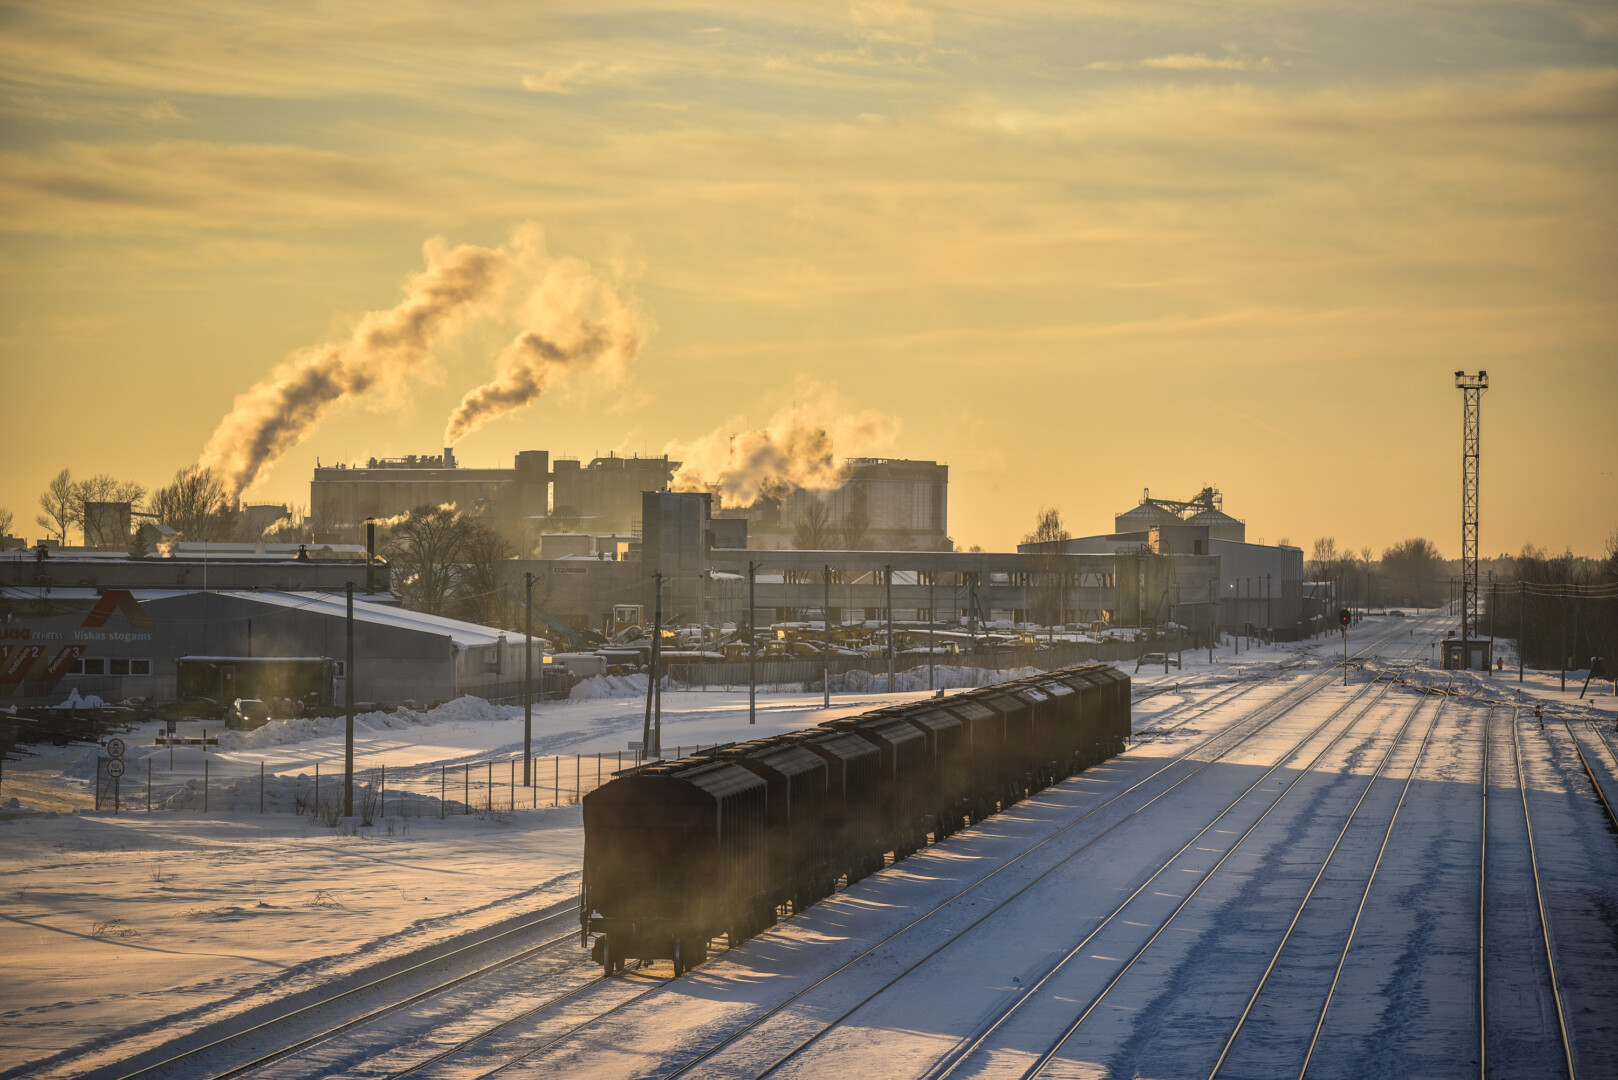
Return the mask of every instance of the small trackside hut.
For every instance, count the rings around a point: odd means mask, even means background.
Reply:
[[[622,969],[627,960],[673,960],[676,976],[705,960],[711,940],[723,936],[734,946],[831,893],[841,883],[846,886],[1123,750],[1130,732],[1129,678],[1112,667],[1092,665],[936,699],[888,706],[805,730],[719,747],[676,761],[655,761],[617,773],[614,780],[583,797],[585,848],[580,913],[583,938],[595,935],[592,956],[607,975]]]

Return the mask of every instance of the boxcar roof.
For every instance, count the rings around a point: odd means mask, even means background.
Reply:
[[[974,698],[963,698],[949,699],[940,707],[950,712],[966,719],[977,720],[993,718],[995,713],[980,701]]]
[[[749,753],[748,758],[787,776],[797,776],[827,769],[825,760],[802,746],[783,742]]]

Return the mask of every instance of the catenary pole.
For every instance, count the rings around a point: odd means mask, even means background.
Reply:
[[[887,636],[887,693],[895,692],[895,664],[894,623],[892,601],[892,584],[893,572],[891,564],[884,564],[884,571],[886,594]]]
[[[346,633],[345,676],[345,708],[346,712],[345,745],[344,817],[353,817],[354,732],[355,703],[354,608],[354,582],[346,583]]]
[[[1526,598],[1526,581],[1519,581],[1519,619],[1517,649],[1519,657],[1519,683],[1522,684],[1524,680],[1525,624]]]
[[[654,704],[651,757],[661,758],[661,605],[663,574],[659,571],[654,576],[656,592],[654,604],[654,632],[652,648],[652,670],[654,690]]]
[[[751,559],[748,564],[748,592],[747,641],[749,677],[749,725],[756,724],[756,634],[754,621],[755,581],[756,564]]]
[[[532,786],[532,646],[532,591],[534,575],[528,571],[525,576],[525,653],[524,676],[524,735],[523,786]]]
[[[936,617],[934,593],[935,583],[933,572],[929,572],[928,597],[928,657],[929,691],[933,691],[935,687],[935,635]]]
[[[830,708],[829,672],[831,648],[830,597],[830,567],[827,563],[823,569],[823,708]]]

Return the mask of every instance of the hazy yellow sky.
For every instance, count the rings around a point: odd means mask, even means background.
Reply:
[[[0,499],[31,538],[38,493],[62,466],[159,484],[199,456],[235,399],[287,358],[347,336],[367,312],[393,308],[431,240],[532,254],[542,229],[544,264],[608,286],[634,313],[645,340],[632,360],[570,369],[536,403],[488,422],[457,444],[463,464],[508,464],[514,451],[660,453],[796,411],[841,433],[839,451],[937,459],[951,465],[951,532],[960,545],[1009,546],[1052,504],[1078,533],[1102,531],[1147,488],[1174,499],[1216,483],[1253,538],[1382,547],[1417,534],[1458,555],[1460,403],[1452,372],[1485,368],[1482,550],[1487,555],[1535,544],[1596,555],[1618,522],[1618,9],[1609,2],[1190,3],[802,4],[106,4],[0,4],[0,217],[6,453]],[[247,498],[305,503],[314,463],[436,451],[461,395],[494,377],[498,356],[530,315],[516,286],[503,305],[436,337],[430,358],[329,409]]]

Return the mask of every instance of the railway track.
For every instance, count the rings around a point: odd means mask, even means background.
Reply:
[[[984,1053],[996,1035],[1076,960],[1103,931],[1130,912],[1132,903],[1151,886],[1160,882],[1177,864],[1181,857],[1231,814],[1258,787],[1291,761],[1291,754],[1263,774],[1258,781],[1211,820],[1190,841],[1157,867],[1144,882],[1096,926],[1094,930],[1069,950],[989,1025],[927,1074],[933,1080],[940,1080],[968,1071],[976,1056]],[[1313,774],[1315,768],[1385,696],[1392,684],[1382,684],[1379,693],[1313,757],[1209,868],[1201,873],[1197,884],[1169,914],[1156,930],[1056,1040],[1023,1071],[1022,1076],[1036,1076],[1054,1058],[1066,1041],[1091,1014],[1214,875],[1298,785]],[[1359,695],[1335,711],[1311,734],[1311,738],[1331,725],[1358,700]],[[1400,733],[1413,720],[1422,703],[1417,701],[1400,727]],[[1376,770],[1381,771],[1399,738],[1396,733]],[[1372,685],[1364,685],[1361,695]]]
[[[1033,874],[1033,879],[1004,898],[973,897],[991,909],[985,915],[961,927],[943,931],[946,938],[964,935],[985,918],[1016,898],[1100,839],[1283,717],[1320,690],[1333,684],[1337,671],[1329,666],[1233,726],[1192,746],[1158,769],[1069,823],[1025,851],[862,950],[858,954],[783,1001],[765,1009],[689,1060],[669,1063],[669,1070],[656,1073],[671,1078],[689,1073],[787,1009],[830,980],[871,957],[902,936],[916,932],[970,894],[974,894],[999,875],[1019,868]],[[1036,871],[1024,865],[1032,856],[1151,781],[1196,757],[1223,739],[1230,742],[1162,790],[1154,794],[1046,869]],[[1375,655],[1402,635],[1391,632],[1360,651],[1359,659]]]
[[[268,1012],[257,1010],[231,1023],[205,1043],[164,1055],[161,1049],[138,1059],[136,1069],[102,1070],[94,1074],[124,1080],[160,1080],[170,1077],[222,1080],[262,1068],[316,1044],[473,981],[534,958],[576,939],[574,904],[564,901],[531,920],[452,948],[432,950],[425,958],[331,993],[310,992],[298,995]],[[536,934],[545,939],[535,944],[525,940]]]

